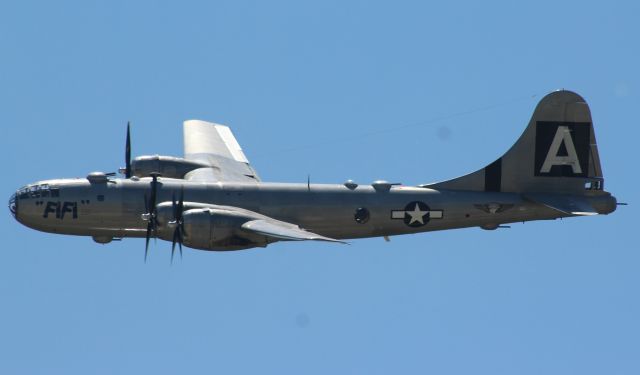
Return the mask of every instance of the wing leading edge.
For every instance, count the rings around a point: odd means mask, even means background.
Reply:
[[[193,181],[203,181],[214,182],[223,181],[246,182],[259,182],[260,178],[251,166],[242,149],[228,126],[197,120],[188,120],[183,123],[185,159],[207,163],[210,167],[199,168],[188,173],[184,178]]]

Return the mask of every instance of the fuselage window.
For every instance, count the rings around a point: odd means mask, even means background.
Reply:
[[[370,215],[369,210],[363,207],[361,207],[356,209],[356,211],[354,215],[354,219],[357,223],[362,224],[367,223],[370,217]]]
[[[602,181],[590,181],[586,183],[585,184],[585,190],[603,190],[603,186]]]

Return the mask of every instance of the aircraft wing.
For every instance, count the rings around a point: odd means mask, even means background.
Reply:
[[[306,231],[292,224],[278,221],[271,221],[263,219],[258,219],[245,222],[241,227],[244,230],[253,233],[275,238],[280,240],[301,241],[308,240],[323,241],[345,243],[345,242]]]
[[[199,181],[216,182],[223,181],[246,182],[256,182],[260,181],[256,172],[251,166],[229,127],[223,125],[197,120],[188,120],[183,123],[185,159],[203,162],[211,166],[193,170],[185,175],[185,179],[193,181]]]

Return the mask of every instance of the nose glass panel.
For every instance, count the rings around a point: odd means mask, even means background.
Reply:
[[[15,219],[17,212],[17,205],[16,194],[13,194],[10,199],[9,202],[9,209],[11,213],[14,217]]]

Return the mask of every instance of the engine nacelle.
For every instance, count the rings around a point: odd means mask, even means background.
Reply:
[[[265,247],[268,243],[266,237],[258,236],[242,232],[240,228],[243,223],[251,219],[240,213],[229,211],[214,209],[204,208],[202,209],[192,209],[188,210],[183,213],[183,223],[184,233],[183,244],[189,247],[206,250],[238,250],[258,246]]]
[[[140,156],[135,158],[131,163],[132,175],[140,177],[147,177],[154,173],[158,173],[164,177],[182,179],[189,172],[196,169],[206,167],[211,167],[207,164],[202,162],[194,161],[176,157],[168,156],[155,155],[151,156]]]

